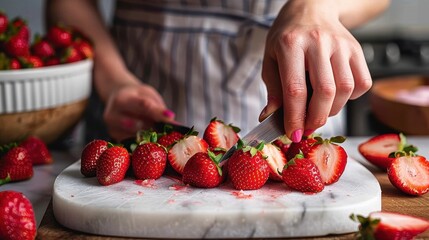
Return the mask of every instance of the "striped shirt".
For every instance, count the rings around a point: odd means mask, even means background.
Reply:
[[[281,8],[285,4],[285,0],[144,0],[117,0],[113,23],[112,34],[128,68],[141,80],[157,89],[170,109],[176,113],[176,120],[188,126],[194,126],[197,131],[203,131],[213,116],[241,128],[240,136],[243,136],[257,124],[259,114],[266,104],[267,95],[265,86],[261,78],[262,61],[266,34]]]

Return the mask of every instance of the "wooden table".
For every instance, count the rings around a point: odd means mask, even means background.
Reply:
[[[387,177],[386,173],[373,169],[371,170],[380,183],[382,191],[382,209],[385,211],[389,211],[407,214],[424,218],[429,219],[429,193],[423,196],[415,197],[403,194],[398,190],[392,186]],[[52,208],[52,204],[50,204],[39,227],[38,232],[37,239],[77,239],[100,240],[104,240],[131,239],[129,238],[105,237],[92,235],[71,230],[60,225],[55,219]],[[354,234],[347,234],[345,235],[339,235],[314,238],[299,238],[302,239],[354,239]],[[429,230],[420,235],[417,239],[429,239]]]

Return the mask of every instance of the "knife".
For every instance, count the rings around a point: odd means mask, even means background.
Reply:
[[[280,136],[285,134],[284,128],[283,117],[283,107],[281,107],[273,113],[253,129],[241,139],[245,144],[255,147],[257,145],[261,142],[269,143],[276,139]],[[237,146],[235,145],[227,151],[223,156],[220,161],[221,162],[227,159],[237,150]]]

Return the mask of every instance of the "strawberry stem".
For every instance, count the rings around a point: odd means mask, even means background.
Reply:
[[[0,179],[0,185],[6,184],[7,183],[11,181],[11,178],[9,172],[7,176],[5,179]]]

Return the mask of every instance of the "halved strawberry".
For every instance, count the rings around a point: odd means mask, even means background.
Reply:
[[[271,180],[278,181],[282,181],[282,177],[281,173],[280,173],[286,164],[287,162],[286,158],[284,154],[277,146],[272,143],[266,143],[268,144],[264,144],[264,146],[262,150],[262,154],[267,157],[266,160],[270,168],[270,173],[269,177]]]
[[[388,177],[391,183],[397,188],[405,193],[412,195],[423,195],[429,191],[429,161],[425,157],[416,155],[412,152],[406,154],[399,152],[397,157],[392,161],[387,171]]]
[[[403,239],[405,240],[412,239],[419,234],[429,229],[429,221],[419,218],[412,216],[397,213],[389,212],[371,212],[368,217],[364,217],[360,215],[355,215],[353,214],[349,216],[352,220],[360,223],[359,229],[359,233],[356,239],[369,239],[384,240]]]
[[[273,144],[280,148],[281,151],[285,154],[286,154],[292,142],[286,135],[283,135],[273,141]]]
[[[347,154],[343,148],[337,144],[345,141],[346,138],[339,136],[328,139],[323,139],[320,137],[315,137],[316,143],[312,146],[308,152],[306,157],[315,163],[319,170],[322,178],[323,182],[327,185],[337,182],[343,173],[346,166],[347,160]]]
[[[216,117],[210,120],[210,122],[206,128],[204,133],[203,138],[209,145],[210,147],[215,148],[220,148],[229,149],[236,144],[239,138],[238,133],[240,130],[239,128],[230,124],[226,125],[223,121],[216,119]]]
[[[371,163],[383,170],[386,171],[389,166],[394,158],[388,156],[393,152],[400,151],[405,149],[407,152],[411,150],[415,152],[418,150],[412,145],[407,145],[406,139],[404,135],[402,134],[388,133],[390,134],[383,134],[375,136],[362,143],[358,146],[358,150],[363,157]]]
[[[293,158],[298,154],[301,153],[306,157],[309,150],[315,142],[318,142],[312,137],[305,137],[299,142],[292,142],[289,146],[288,151],[287,149],[286,156],[287,160],[289,160]]]
[[[186,163],[195,153],[200,152],[207,152],[208,147],[209,147],[206,141],[197,136],[192,134],[198,134],[197,132],[193,132],[191,135],[186,135],[172,146],[168,151],[168,160],[174,170],[180,174],[183,174],[183,170]]]
[[[228,176],[232,183],[234,188],[238,190],[253,190],[261,188],[265,184],[269,177],[270,169],[267,162],[264,158],[261,152],[264,144],[260,143],[257,147],[245,146],[241,140],[239,140],[237,146],[237,150],[233,154],[228,160]]]

